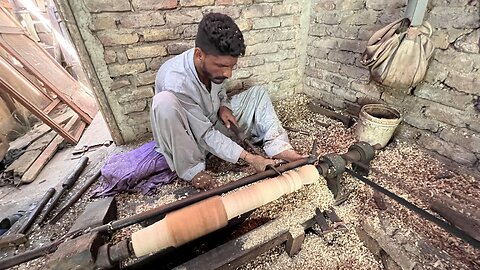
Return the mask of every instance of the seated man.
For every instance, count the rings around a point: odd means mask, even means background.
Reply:
[[[151,120],[154,139],[157,145],[156,149],[164,155],[170,168],[181,178],[192,182],[193,186],[199,189],[209,189],[215,185],[211,175],[205,172],[205,155],[209,152],[224,160],[235,163],[241,158],[254,167],[257,172],[265,170],[266,166],[275,163],[272,159],[249,153],[228,137],[230,125],[235,125],[255,141],[263,141],[263,149],[269,157],[293,162],[304,157],[295,152],[289,142],[286,131],[282,127],[264,87],[256,86],[228,99],[222,82],[231,77],[239,56],[243,56],[246,48],[241,31],[230,17],[217,13],[212,13],[205,16],[200,23],[195,43],[195,47],[163,63],[156,76],[155,89],[151,111]]]

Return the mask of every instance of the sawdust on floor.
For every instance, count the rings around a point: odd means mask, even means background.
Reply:
[[[350,193],[349,198],[343,205],[334,208],[338,215],[345,223],[348,228],[347,232],[336,232],[325,238],[309,232],[300,253],[291,258],[287,255],[282,246],[276,247],[240,268],[243,269],[382,269],[380,261],[362,244],[355,232],[355,228],[363,219],[370,219],[379,227],[379,213],[372,199],[372,190],[350,176],[344,176],[346,188]],[[445,170],[440,162],[432,158],[421,150],[409,144],[395,142],[384,150],[378,151],[372,167],[404,181],[392,181],[373,172],[371,178],[405,198],[425,208],[429,207],[427,201],[421,197],[422,190],[433,192],[452,194],[456,192],[474,199],[479,197],[480,189],[477,183],[468,176]],[[317,153],[323,155],[330,153],[344,153],[355,140],[352,128],[345,128],[343,124],[310,111],[307,106],[310,99],[301,94],[275,104],[277,112],[284,126],[305,131],[301,133],[288,131],[293,147],[304,155],[309,153],[315,139],[319,146]],[[253,229],[275,218],[290,215],[290,223],[294,225],[296,216],[302,219],[307,215],[313,216],[315,207],[324,209],[332,204],[332,196],[323,180],[295,192],[254,211],[247,221],[234,233],[235,237]],[[387,199],[390,208],[382,213],[393,220],[393,225],[405,231],[414,231],[420,237],[427,239],[435,246],[446,251],[455,261],[447,262],[454,268],[476,268],[480,260],[479,252],[427,221],[421,219],[413,213]],[[187,181],[176,181],[161,187],[151,197],[140,194],[117,194],[118,215],[119,219],[177,200],[172,194],[176,190],[189,186]],[[30,247],[37,247],[65,234],[76,219],[91,200],[85,196],[58,223],[41,230],[36,228],[31,235]],[[243,163],[233,164],[211,157],[207,163],[207,168],[215,177],[220,185],[254,173],[252,168]],[[141,228],[138,224],[116,232],[112,237],[112,243],[125,239],[133,232]],[[46,260],[42,258],[18,266],[13,269],[41,269]],[[434,258],[418,258],[422,265],[435,265]],[[12,252],[19,253],[27,248],[23,246]],[[143,142],[124,148],[131,150]]]

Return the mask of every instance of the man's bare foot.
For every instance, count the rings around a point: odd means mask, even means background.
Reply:
[[[301,155],[295,151],[293,150],[286,150],[272,157],[275,159],[282,159],[286,161],[291,162],[305,158],[309,157],[307,156],[309,155]]]
[[[202,172],[197,173],[192,180],[192,185],[197,189],[204,190],[208,190],[213,188],[216,187],[216,182],[212,176],[205,171],[200,171]]]

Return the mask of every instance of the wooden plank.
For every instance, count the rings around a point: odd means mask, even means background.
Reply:
[[[41,10],[39,11],[45,12],[46,5],[45,4],[45,0],[35,0],[38,8]]]
[[[23,183],[29,183],[33,182],[38,175],[48,162],[54,156],[58,149],[59,144],[63,142],[64,138],[60,135],[56,135],[52,142],[48,145],[40,156],[32,165],[24,175],[22,176],[21,181]],[[65,128],[68,131],[70,131],[72,127],[76,124],[79,119],[78,115],[74,115],[66,125]]]
[[[54,129],[58,133],[60,134],[71,143],[75,144],[76,142],[73,136],[66,131],[49,117],[40,109],[32,104],[29,100],[15,90],[8,82],[4,81],[5,78],[0,78],[0,85],[3,85],[3,87],[10,95],[24,106],[31,112],[38,117],[45,123]],[[0,72],[8,72],[14,75],[17,75],[10,65],[0,57]],[[25,80],[16,80],[17,83],[21,83],[26,89],[34,89],[34,87]]]
[[[49,105],[51,102],[51,100],[45,93],[41,91],[36,87],[27,79],[8,61],[1,56],[0,57],[0,66],[5,68],[0,68],[0,76],[1,80],[5,82],[12,88],[16,90],[20,94],[30,101],[33,105],[37,106],[42,109]],[[10,92],[2,86],[0,86],[0,91],[7,93]],[[9,95],[14,98],[12,94]]]
[[[32,37],[37,43],[38,41],[39,43],[40,39],[35,29],[35,27],[32,19],[29,13],[27,12],[21,11],[23,12],[19,12],[19,14],[24,22],[28,31]]]
[[[48,114],[61,102],[58,98],[56,99],[55,99],[43,110],[45,114],[49,115]]]
[[[16,20],[14,16],[3,7],[1,7],[0,18],[0,27],[6,27],[15,28],[23,31],[23,28],[20,23]]]
[[[82,88],[80,84],[71,77],[56,60],[37,43],[26,36],[10,35],[2,34],[2,39],[0,39],[0,45],[22,63],[27,69],[44,83],[45,87],[57,94],[59,98],[80,115],[85,122],[90,123],[98,110],[93,97],[88,95]]]
[[[83,134],[87,125],[85,122],[81,121],[78,128],[76,130],[74,134],[74,136],[75,140],[79,141]]]
[[[33,143],[27,148],[25,153],[12,163],[6,170],[9,171],[13,170],[20,177],[25,174],[25,173],[42,153],[45,148],[50,144],[56,135],[55,132],[49,132],[48,134],[39,139]]]
[[[28,146],[47,133],[51,130],[52,130],[51,127],[45,124],[42,124],[37,127],[31,130],[21,137],[10,143],[10,149],[8,150],[22,149]],[[60,125],[65,123],[74,115],[72,111],[65,113],[53,119],[56,123],[60,124]]]

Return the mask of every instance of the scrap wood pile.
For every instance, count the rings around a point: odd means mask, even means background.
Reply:
[[[24,184],[32,182],[41,171],[58,149],[62,147],[62,140],[55,142],[57,133],[50,127],[43,123],[38,123],[33,128],[17,139],[9,143],[9,147],[4,158],[1,160],[0,173],[0,186],[8,186]],[[56,115],[55,120],[64,123],[74,116],[73,114],[67,107],[63,106],[56,109],[53,113]]]

